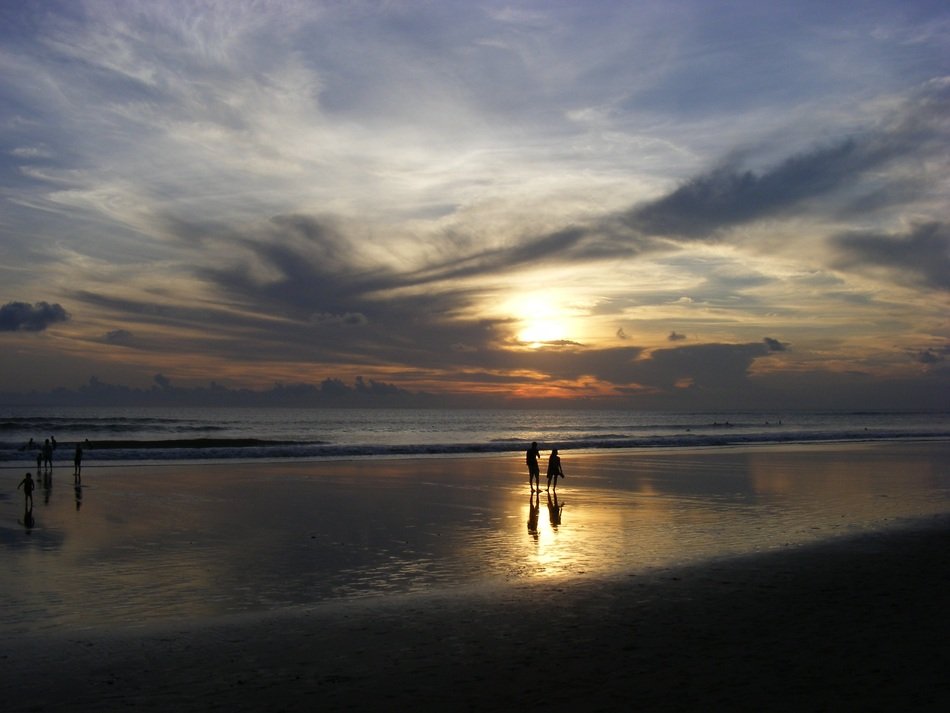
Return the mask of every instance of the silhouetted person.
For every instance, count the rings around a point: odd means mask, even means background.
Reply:
[[[536,442],[532,442],[531,446],[526,453],[526,459],[529,475],[529,486],[532,491],[537,487],[537,490],[540,491],[540,470],[538,460],[541,455]]]
[[[539,493],[532,492],[530,496],[529,513],[529,517],[527,524],[528,533],[532,535],[536,540],[538,536],[538,528],[539,512],[540,498]]]
[[[547,490],[551,490],[552,484],[556,492],[557,479],[564,477],[562,469],[561,462],[557,449],[552,449],[548,462],[547,473]]]
[[[558,503],[556,492],[553,495],[553,500],[551,494],[548,495],[548,506],[549,518],[551,526],[556,529],[561,523],[561,512],[563,508],[563,504]]]
[[[25,496],[25,506],[27,512],[31,512],[33,507],[33,493],[35,486],[35,484],[30,473],[28,472],[18,485],[17,489],[23,488]]]
[[[53,447],[51,444],[49,439],[46,439],[42,450],[44,466],[52,470],[52,457]]]
[[[81,445],[77,443],[74,456],[74,478],[78,484],[81,480],[81,466],[83,454]]]

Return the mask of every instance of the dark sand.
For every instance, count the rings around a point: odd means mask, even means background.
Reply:
[[[767,551],[676,566],[632,570],[621,574],[518,579],[418,592],[329,601],[173,621],[148,621],[139,626],[73,626],[4,635],[0,648],[0,700],[5,711],[220,711],[541,710],[564,707],[575,710],[923,711],[950,709],[950,517],[933,513],[878,529]]]
[[[689,710],[854,711],[947,710],[950,703],[950,593],[950,529],[945,523],[922,529],[874,535],[621,580],[575,583],[544,588],[527,586],[453,596],[398,595],[380,602],[335,604],[285,615],[214,623],[206,627],[119,635],[74,635],[4,642],[2,699],[8,711],[98,711],[102,710],[195,711],[402,710],[443,708],[450,710]]]

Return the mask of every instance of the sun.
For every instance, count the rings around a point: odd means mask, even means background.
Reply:
[[[524,326],[518,333],[518,340],[529,345],[534,347],[539,346],[545,343],[550,343],[560,341],[566,339],[566,330],[562,322],[555,319],[548,319],[533,319],[526,322]]]
[[[517,316],[518,326],[516,334],[518,341],[533,348],[567,339],[568,331],[566,320],[556,305],[540,298],[533,298],[520,301],[513,310]]]

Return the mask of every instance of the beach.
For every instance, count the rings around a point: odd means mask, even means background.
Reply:
[[[558,487],[558,500],[530,497],[523,459],[516,456],[205,465],[88,467],[80,497],[62,468],[46,502],[38,489],[33,528],[20,523],[19,473],[2,472],[4,569],[0,691],[7,710],[378,710],[451,706],[462,710],[537,709],[566,705],[585,710],[925,710],[945,708],[950,699],[946,682],[950,569],[949,444],[926,442],[563,454],[566,477]]]

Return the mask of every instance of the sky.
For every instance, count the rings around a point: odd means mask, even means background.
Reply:
[[[734,1],[532,2],[68,0],[0,5],[0,394],[82,393],[91,400],[122,390],[146,400],[157,394],[303,393],[317,401],[339,392],[398,403],[696,409],[754,408],[945,409],[950,402],[950,10],[945,1],[787,2]]]

